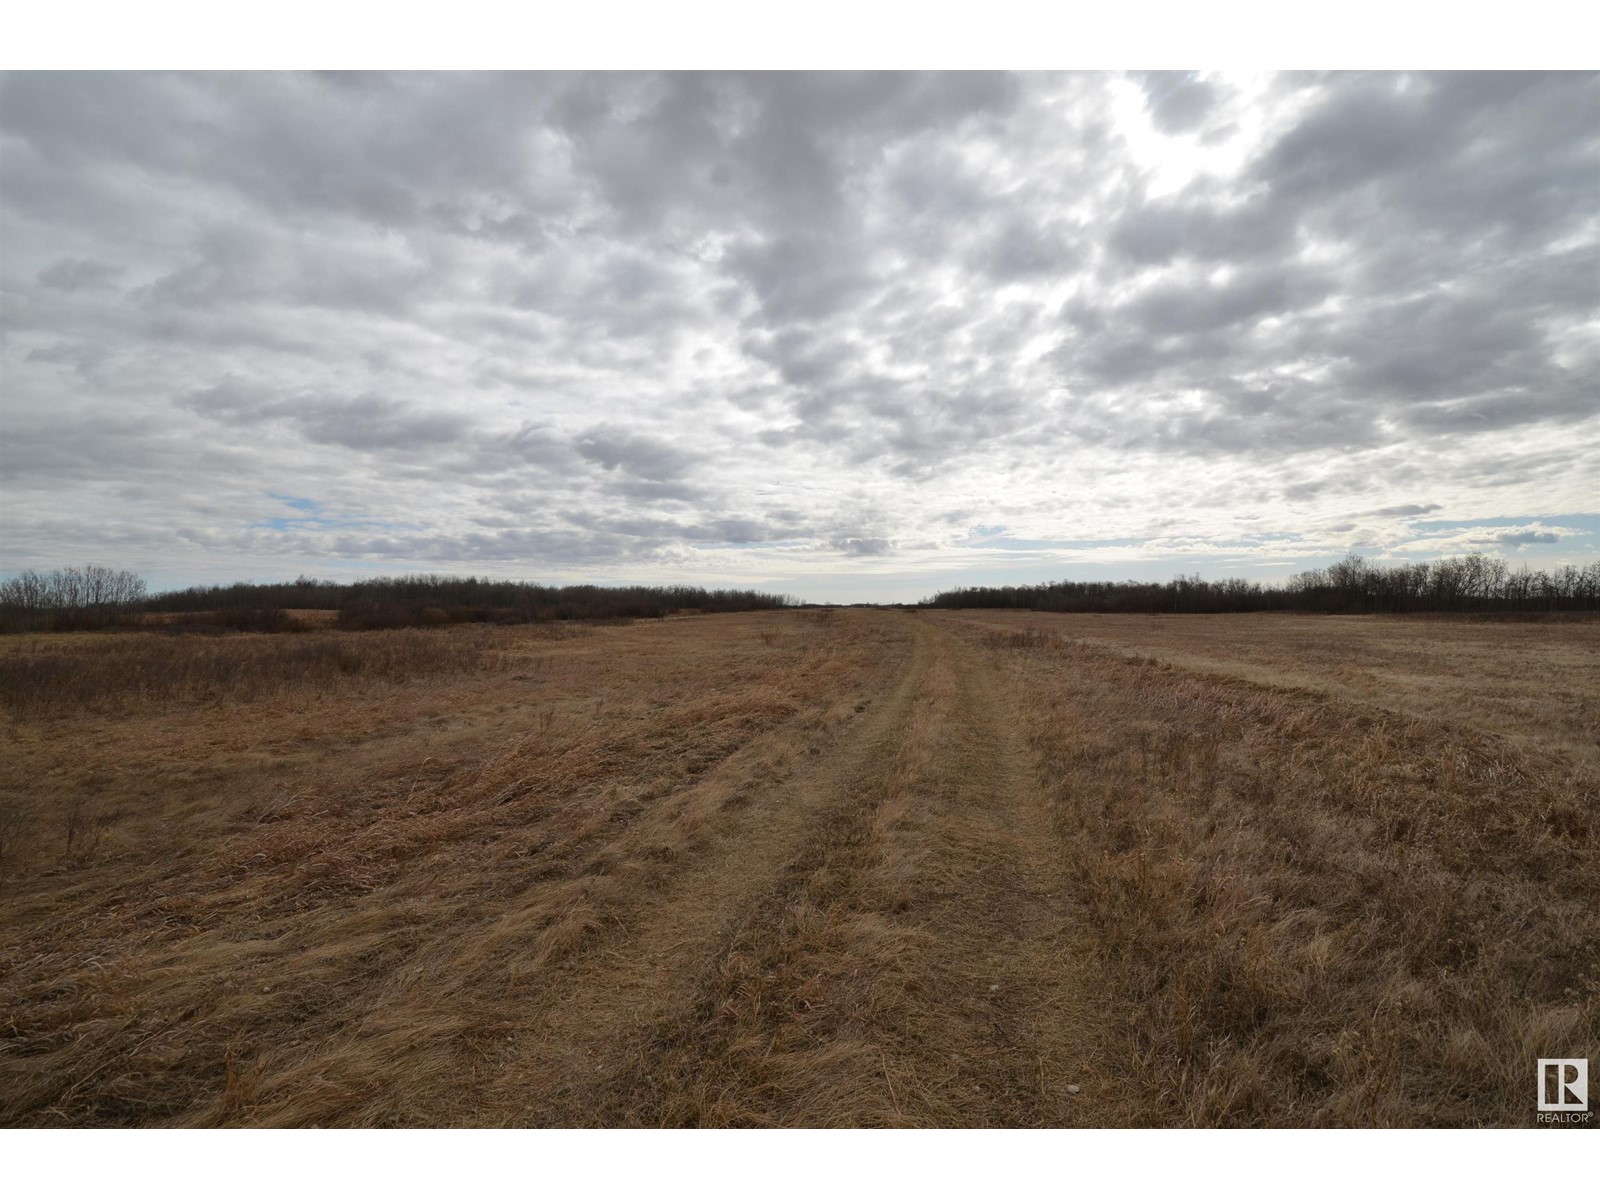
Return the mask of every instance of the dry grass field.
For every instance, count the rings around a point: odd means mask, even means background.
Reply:
[[[1534,1059],[1600,1054],[1600,623],[1262,616],[1144,617],[840,610],[681,617],[640,623],[278,634],[133,632],[10,637],[0,643],[0,1123],[8,1125],[737,1125],[741,1126],[1528,1125],[1534,1120]]]

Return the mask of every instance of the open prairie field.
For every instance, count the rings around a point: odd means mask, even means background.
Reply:
[[[1105,617],[1025,613],[808,610],[614,624],[210,635],[161,631],[9,637],[0,643],[0,1122],[9,1125],[1526,1125],[1535,1119],[1535,1058],[1600,1055],[1600,625],[1281,616]]]

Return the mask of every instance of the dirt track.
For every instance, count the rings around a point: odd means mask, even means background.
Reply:
[[[419,688],[308,710],[304,699],[198,727],[179,710],[101,722],[117,739],[85,731],[82,747],[192,736],[195,749],[141,750],[117,767],[132,796],[116,844],[12,883],[0,960],[9,967],[15,1024],[0,1069],[0,1109],[10,1123],[447,1124],[1052,1125],[1111,1120],[1096,1074],[1095,998],[1073,938],[1072,910],[1012,708],[984,657],[948,627],[907,616],[854,612],[817,620],[754,617],[635,626],[526,648],[514,633],[505,676],[437,694]],[[93,786],[109,772],[51,761],[51,743],[37,741],[46,779]],[[187,777],[170,765],[197,753],[213,768]],[[143,797],[160,794],[173,815],[159,819]]]
[[[749,802],[720,809],[703,850],[682,860],[657,893],[608,913],[601,935],[558,971],[501,1059],[485,1108],[532,1124],[649,1123],[1063,1125],[1091,1098],[1089,1064],[1095,1045],[1083,970],[1073,950],[1065,888],[1050,872],[1045,815],[1015,739],[1018,725],[975,655],[948,630],[918,622],[894,684],[850,723],[826,753],[813,753],[778,787],[753,785]]]
[[[0,811],[14,830],[0,887],[0,1125],[1041,1126],[1528,1123],[1527,1062],[1597,1054],[1600,869],[1592,774],[1597,630],[1585,624],[1505,633],[1437,624],[838,611],[695,617],[627,626],[343,634],[356,662],[446,664],[415,679],[339,674],[333,684],[268,681],[233,703],[205,695],[106,701],[70,719],[13,717],[0,773]],[[102,643],[74,634],[39,653],[188,655],[212,642]],[[219,646],[270,666],[278,641],[251,635]],[[1350,666],[1362,646],[1385,683],[1382,692]],[[1490,663],[1505,701],[1479,697]]]

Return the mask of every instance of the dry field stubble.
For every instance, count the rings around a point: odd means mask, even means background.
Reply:
[[[0,775],[0,1122],[8,1124],[733,1124],[737,1125],[1522,1124],[1531,1120],[1533,1057],[1600,1056],[1600,879],[1594,787],[1597,625],[1521,626],[1303,618],[1115,618],[838,612],[682,618],[624,626],[475,628],[270,635],[77,634],[0,643],[8,751]]]
[[[1122,1050],[1143,1122],[1196,1124],[1521,1125],[1533,1122],[1536,1057],[1600,1057],[1600,778],[1595,771],[1600,623],[1524,625],[1287,617],[1127,618],[986,613],[950,619],[1001,657],[1026,719],[1040,785],[1050,791],[1058,838],[1087,908],[1098,960],[1119,1000]]]
[[[552,982],[549,967],[613,924],[618,896],[642,905],[683,860],[704,852],[724,808],[733,814],[810,750],[823,748],[875,690],[903,634],[865,623],[783,617],[698,618],[585,629],[525,627],[331,635],[349,671],[280,676],[242,700],[217,702],[203,670],[197,688],[105,697],[80,717],[9,705],[2,802],[14,816],[0,883],[0,1117],[11,1123],[417,1122],[518,1120],[520,1113],[462,1107],[464,1090]],[[147,654],[186,679],[184,663],[225,646],[245,660],[272,664],[319,635],[240,636],[197,643],[155,635],[85,635],[3,646],[19,658],[66,656],[106,662],[119,679],[118,654]],[[6,661],[1,678],[31,682],[38,664]],[[411,652],[410,674],[393,666]]]
[[[1227,676],[1268,686],[1316,692],[1330,699],[1383,708],[1405,717],[1429,718],[1503,737],[1531,751],[1600,771],[1600,620],[1582,614],[1522,620],[1491,617],[1348,617],[1273,613],[1208,616],[1058,615],[1045,626],[1066,636],[1131,655],[1150,656],[1192,672]]]

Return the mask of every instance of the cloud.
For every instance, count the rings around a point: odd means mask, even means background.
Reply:
[[[1441,510],[1442,506],[1438,504],[1418,504],[1413,503],[1386,507],[1375,510],[1370,514],[1379,517],[1403,517],[1420,516]]]
[[[1600,440],[1600,229],[1594,218],[1600,75],[1311,73],[1261,78],[1160,72],[1135,74],[16,74],[0,77],[0,361],[8,390],[0,433],[0,571],[95,556],[184,578],[409,567],[600,577],[802,581],[849,565],[859,573],[1037,567],[1113,552],[1174,568],[1420,546],[1563,554],[1582,544],[1568,515],[1590,508]],[[1408,522],[1429,513],[1502,524],[1422,533]],[[289,518],[274,495],[311,500],[333,518]],[[1005,529],[1005,538],[968,539],[973,525]]]
[[[1189,73],[1171,72],[1152,72],[1142,78],[1151,119],[1157,129],[1166,134],[1189,133],[1199,127],[1217,103],[1217,87]]]
[[[829,544],[835,550],[854,556],[878,556],[890,553],[892,545],[888,539],[872,537],[851,537],[839,536],[831,539]]]
[[[1551,544],[1592,533],[1583,529],[1535,524],[1437,530],[1426,536],[1405,541],[1395,547],[1395,552],[1402,554],[1433,553],[1508,552],[1520,550],[1526,547]]]
[[[245,427],[277,422],[295,431],[308,442],[341,447],[352,451],[423,450],[434,453],[463,437],[463,419],[445,411],[419,412],[372,393],[349,397],[324,397],[308,394],[281,397],[269,395],[230,380],[196,392],[179,402],[181,407],[229,425]]]
[[[575,446],[579,454],[608,470],[618,470],[651,482],[676,479],[688,469],[693,461],[692,456],[665,441],[630,433],[611,427],[599,427],[579,435]]]
[[[123,274],[123,267],[86,258],[65,258],[40,271],[37,277],[38,282],[46,287],[68,292],[109,288],[118,277]]]

